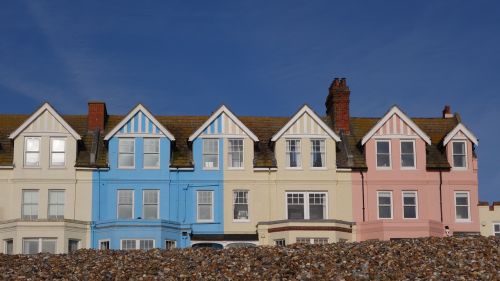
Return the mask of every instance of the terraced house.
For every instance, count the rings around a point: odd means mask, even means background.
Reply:
[[[6,253],[67,252],[82,247],[122,250],[200,246],[225,247],[248,245],[283,245],[293,243],[328,243],[344,241],[454,235],[477,235],[480,228],[478,202],[477,159],[474,148],[479,144],[477,138],[448,107],[437,118],[412,118],[395,105],[381,118],[350,117],[350,91],[345,79],[335,78],[325,101],[326,115],[320,115],[305,104],[289,117],[238,116],[224,105],[208,116],[169,116],[152,114],[144,105],[138,105],[125,115],[108,115],[105,102],[89,102],[87,115],[61,116],[47,103],[30,116],[16,115],[0,115],[0,189],[0,228],[1,250]]]

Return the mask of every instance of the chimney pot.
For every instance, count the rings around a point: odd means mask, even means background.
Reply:
[[[92,101],[88,102],[88,124],[87,122],[88,127],[88,131],[93,131],[98,130],[101,132],[105,131],[104,130],[104,126],[108,115],[107,114],[106,105],[104,102],[98,101]]]

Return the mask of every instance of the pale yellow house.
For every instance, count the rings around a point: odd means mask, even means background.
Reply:
[[[86,116],[67,116],[63,118],[49,104],[46,103],[30,116],[14,115],[0,115],[2,126],[0,157],[0,184],[3,192],[0,200],[0,252],[8,254],[33,253],[42,252],[63,253],[90,246],[90,236],[92,175],[91,170],[81,170],[76,168],[78,145],[84,145],[81,134],[87,134]]]
[[[481,202],[479,204],[479,214],[480,228],[480,232],[482,236],[500,236],[500,202],[493,202],[491,206],[487,204],[489,203]]]

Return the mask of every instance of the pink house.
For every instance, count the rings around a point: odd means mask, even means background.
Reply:
[[[345,154],[344,161],[340,163],[338,168],[352,169],[352,190],[353,218],[356,223],[356,235],[358,240],[378,239],[382,240],[431,236],[460,235],[479,235],[477,159],[473,148],[478,145],[478,139],[462,124],[459,114],[451,114],[449,106],[445,107],[441,118],[409,118],[398,106],[393,106],[382,118],[358,118],[349,116],[349,110],[339,110],[331,114],[346,115],[333,120],[349,120],[349,127],[339,128],[344,146],[339,149]],[[329,99],[337,102],[336,108],[349,108],[349,91],[344,79],[343,83],[334,82],[330,89]]]

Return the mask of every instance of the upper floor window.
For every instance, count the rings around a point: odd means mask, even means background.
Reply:
[[[40,165],[40,138],[38,137],[26,137],[25,140],[25,157],[24,162],[25,166],[30,167],[39,167]]]
[[[376,163],[378,168],[390,168],[391,166],[391,156],[390,141],[386,140],[379,140],[377,141],[376,142]]]
[[[213,221],[213,191],[198,191],[197,194],[197,221],[203,222],[206,221]]]
[[[144,155],[143,159],[144,163],[143,164],[144,168],[159,168],[160,166],[160,139],[158,138],[144,138],[144,144],[143,151]]]
[[[453,167],[458,168],[466,168],[466,145],[465,141],[453,141],[452,144],[453,165]]]
[[[228,157],[229,167],[232,168],[242,168],[243,166],[243,139],[229,139],[228,142]]]
[[[287,219],[326,219],[326,192],[290,192],[286,194],[287,196]]]
[[[22,201],[22,218],[25,219],[38,219],[38,215],[39,195],[39,191],[37,190],[23,190],[22,192],[23,196]]]
[[[469,221],[470,219],[470,214],[469,193],[467,192],[456,192],[455,195],[455,209],[456,221]]]
[[[146,219],[158,219],[159,217],[159,190],[144,190],[143,193],[143,218]]]
[[[118,164],[119,168],[134,168],[135,166],[135,140],[132,138],[120,138],[119,141],[119,149]]]
[[[378,193],[377,191],[378,203],[378,218],[381,219],[392,219],[392,192],[388,191],[379,191]]]
[[[405,191],[401,194],[403,194],[403,218],[408,219],[416,219],[417,217],[417,192],[415,191]]]
[[[233,220],[238,221],[244,221],[249,219],[248,208],[248,191],[234,191],[233,194],[233,203],[234,201],[233,210]]]
[[[132,219],[133,217],[133,205],[134,197],[133,190],[118,190],[118,194],[117,211],[118,219]]]
[[[203,139],[203,168],[206,169],[218,169],[219,165],[219,140],[217,139]]]
[[[326,156],[325,149],[325,140],[311,140],[311,167],[317,168],[324,167],[325,167],[325,154]]]
[[[65,194],[64,190],[49,190],[48,207],[48,218],[51,219],[63,219],[64,217],[64,200]]]
[[[51,138],[51,155],[50,162],[52,167],[64,167],[65,165],[65,155],[66,139],[62,138]]]
[[[415,168],[416,164],[415,163],[415,141],[411,140],[402,140],[401,143],[401,167],[404,168]]]
[[[300,168],[301,166],[301,151],[300,140],[296,139],[287,139],[286,142],[286,161],[287,167],[294,168]]]

